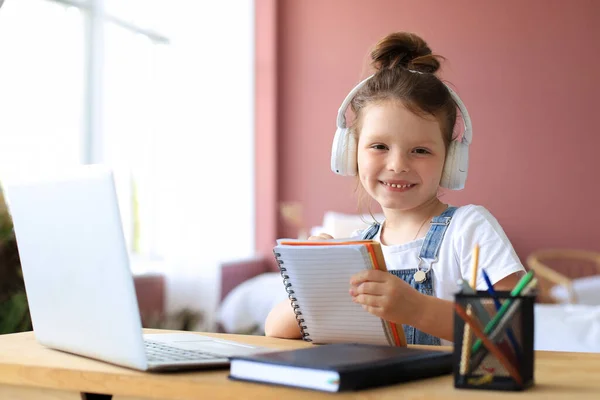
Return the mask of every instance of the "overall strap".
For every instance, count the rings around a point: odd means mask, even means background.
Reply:
[[[361,240],[371,240],[375,237],[378,232],[380,228],[380,224],[376,222],[375,222],[368,228],[363,231],[361,236]]]
[[[443,238],[448,227],[457,208],[458,207],[449,207],[439,216],[435,217],[432,219],[430,228],[421,247],[419,258],[419,268],[420,270],[420,265],[423,260],[431,260],[427,269],[427,271],[431,268],[431,264],[437,262],[438,254]]]

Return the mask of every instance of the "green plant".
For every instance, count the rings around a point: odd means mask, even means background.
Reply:
[[[0,334],[19,332],[32,330],[32,326],[23,279],[19,256],[11,218],[8,212],[0,189]]]

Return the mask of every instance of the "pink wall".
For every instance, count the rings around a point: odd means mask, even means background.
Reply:
[[[593,0],[506,0],[502,1],[442,0],[285,0],[278,3],[277,37],[277,201],[301,201],[304,205],[307,225],[319,225],[325,210],[356,212],[355,180],[336,176],[329,170],[330,147],[335,127],[335,116],[341,101],[353,85],[369,72],[365,68],[369,49],[380,38],[391,31],[408,30],[423,35],[434,51],[448,58],[442,73],[457,89],[470,111],[474,128],[474,139],[470,155],[470,171],[466,190],[447,193],[445,201],[458,205],[472,203],[484,205],[499,219],[522,259],[539,247],[564,246],[600,250],[600,213],[596,210],[600,197],[596,176],[600,166],[596,153],[600,145],[594,94],[600,89],[600,76],[596,71],[600,61],[600,2]],[[278,237],[293,234],[279,222]],[[275,238],[262,237],[262,244]]]
[[[256,237],[255,246],[258,252],[268,256],[268,260],[273,260],[271,252],[277,233],[277,210],[278,196],[277,183],[278,179],[277,170],[277,147],[279,143],[277,136],[277,23],[277,0],[256,0],[255,5],[255,97],[255,181]]]

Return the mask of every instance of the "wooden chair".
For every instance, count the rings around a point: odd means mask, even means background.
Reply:
[[[544,249],[536,251],[529,255],[526,261],[527,266],[535,272],[539,282],[539,299],[543,302],[556,302],[556,299],[551,296],[550,289],[556,285],[562,285],[566,290],[568,294],[568,301],[573,304],[578,302],[577,296],[573,288],[573,281],[576,279],[600,274],[600,252],[571,249]]]

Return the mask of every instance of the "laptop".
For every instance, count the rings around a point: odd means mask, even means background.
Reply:
[[[191,333],[143,334],[135,289],[118,206],[113,174],[109,168],[101,165],[84,165],[60,172],[46,173],[39,177],[1,180],[9,211],[12,215],[33,327],[37,341],[47,347],[143,371],[183,369],[207,367],[228,367],[230,357],[253,354],[272,350]]]

